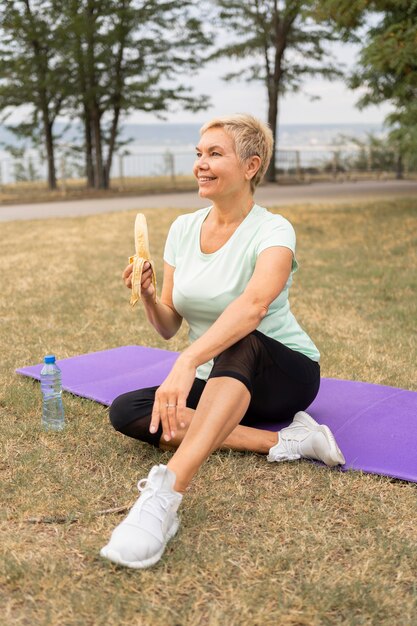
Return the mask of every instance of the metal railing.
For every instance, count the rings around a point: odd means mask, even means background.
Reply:
[[[324,175],[335,178],[357,174],[377,176],[395,175],[397,166],[394,157],[390,166],[381,167],[381,163],[369,156],[361,163],[361,167],[354,167],[360,161],[359,152],[338,146],[337,150],[324,147],[318,150],[278,150],[276,156],[277,177],[301,180]],[[160,152],[115,154],[109,179],[117,180],[121,185],[141,179],[168,178],[174,185],[179,177],[192,176],[192,168],[195,156],[192,152],[177,152],[173,150]],[[46,164],[35,151],[29,151],[22,159],[0,158],[0,186],[12,185],[17,183],[38,184],[46,182],[47,178]],[[61,184],[84,183],[83,166],[77,161],[62,155],[57,157],[57,177]],[[407,163],[404,168],[407,172]]]

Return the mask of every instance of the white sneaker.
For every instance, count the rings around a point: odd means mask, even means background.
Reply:
[[[144,568],[152,566],[159,561],[169,540],[175,535],[179,527],[179,521],[177,511],[183,497],[179,492],[174,491],[174,486],[176,479],[175,473],[163,464],[153,466],[148,476],[138,482],[138,489],[142,493],[126,517],[113,531],[109,543],[101,549],[100,555],[118,564],[133,568]]]
[[[345,459],[333,435],[328,426],[319,424],[306,412],[301,411],[296,414],[292,423],[287,427],[279,431],[279,440],[277,444],[270,449],[267,459],[270,462],[290,461],[302,458],[308,458],[321,461],[329,466],[334,466],[340,464],[345,464]]]

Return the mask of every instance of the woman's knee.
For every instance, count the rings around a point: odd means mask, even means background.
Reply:
[[[132,422],[142,417],[150,415],[152,411],[154,396],[154,388],[143,389],[125,393],[115,398],[110,407],[109,414],[110,422],[117,431],[124,432],[125,427]]]
[[[130,412],[129,407],[129,403],[126,398],[127,394],[122,394],[114,399],[110,407],[109,412],[109,419],[112,425],[117,431],[121,431],[126,423],[128,416]]]

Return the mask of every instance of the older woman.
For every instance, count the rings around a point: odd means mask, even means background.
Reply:
[[[134,568],[150,567],[161,558],[167,542],[177,532],[179,525],[177,511],[187,486],[209,455],[219,448],[268,454],[268,462],[292,460],[303,457],[317,459],[331,466],[345,461],[328,426],[321,426],[304,411],[316,397],[320,382],[319,351],[289,310],[288,293],[296,267],[294,230],[287,220],[255,204],[253,192],[265,173],[271,156],[273,141],[270,129],[251,116],[237,115],[213,120],[202,127],[194,168],[200,196],[211,200],[211,206],[177,218],[170,228],[164,252],[164,277],[161,298],[155,301],[150,265],[145,266],[142,277],[142,298],[148,320],[166,340],[174,336],[184,319],[188,322],[191,343],[179,356],[162,385],[125,394],[114,400],[109,417],[117,430],[165,449],[177,449],[167,465],[154,465],[146,479],[139,482],[140,497],[127,516],[116,528],[100,555],[119,564]],[[291,424],[277,433],[255,428],[258,422],[285,420],[294,418]],[[130,288],[132,268],[130,264],[123,272],[123,280]]]

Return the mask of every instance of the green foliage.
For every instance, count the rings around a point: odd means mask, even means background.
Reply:
[[[244,78],[249,81],[258,80],[263,82],[272,93],[275,87],[280,94],[299,90],[306,75],[321,75],[330,78],[341,74],[340,69],[332,60],[325,44],[336,39],[334,32],[325,25],[319,25],[316,21],[311,1],[293,0],[278,3],[274,0],[248,0],[240,1],[218,0],[220,22],[228,31],[236,34],[237,39],[220,48],[213,54],[212,58],[226,56],[238,59],[251,58],[248,66],[226,75],[226,79]]]
[[[339,135],[334,147],[350,145],[356,149],[347,153],[341,150],[336,150],[338,166],[343,170],[373,171],[386,172],[393,171],[397,168],[399,151],[397,143],[390,136],[384,137],[379,137],[373,133],[367,133],[365,139],[361,139],[353,136],[343,135]],[[333,167],[331,162],[329,168]]]
[[[387,124],[391,127],[390,138],[398,147],[400,153],[406,156],[408,168],[412,171],[417,171],[417,103],[411,102],[402,108],[394,112],[387,117]]]
[[[196,101],[189,88],[178,83],[178,73],[195,70],[202,63],[197,51],[207,43],[200,24],[190,13],[191,1],[167,0],[163,1],[113,0],[73,0],[64,6],[62,15],[63,27],[67,33],[67,50],[73,94],[69,102],[68,113],[83,120],[85,130],[86,164],[90,186],[107,187],[114,151],[122,145],[118,139],[121,118],[132,110],[156,112],[160,115],[176,106],[195,111],[206,107],[208,98]]]
[[[107,187],[114,151],[121,145],[118,139],[122,117],[132,110],[156,112],[161,116],[176,106],[195,111],[208,107],[208,97],[196,99],[187,86],[179,82],[179,75],[202,67],[201,49],[209,43],[195,14],[192,0],[69,0],[65,2],[54,0],[5,0],[0,11],[0,32],[2,39],[0,46],[0,109],[7,115],[17,107],[30,104],[30,132],[33,144],[45,143],[50,168],[54,169],[54,142],[53,127],[56,117],[64,114],[72,119],[80,119],[84,130],[84,153],[89,186]],[[14,128],[18,136],[27,131],[20,125]]]
[[[417,99],[417,59],[416,55],[417,37],[417,0],[382,0],[369,3],[369,7],[380,17],[379,21],[369,29],[366,41],[359,58],[359,65],[350,80],[350,87],[365,90],[358,103],[361,108],[372,104],[377,105],[387,101],[392,103],[395,109],[393,113],[387,117],[387,123],[391,128],[391,141],[396,142],[400,151],[403,155],[415,160],[415,153],[417,145],[417,107],[415,103]]]
[[[65,59],[56,53],[62,41],[63,35],[58,24],[59,13],[49,0],[23,1],[5,0],[0,7],[0,107],[5,122],[15,108],[29,105],[30,109],[28,119],[18,126],[9,127],[21,141],[30,140],[33,145],[38,146],[44,144],[48,159],[48,175],[50,188],[54,188],[56,184],[54,157],[54,139],[52,131],[55,120],[62,110],[62,106],[68,92],[65,76]]]
[[[344,40],[351,40],[358,41],[355,32],[356,29],[364,25],[365,20],[370,3],[370,0],[317,0],[314,4],[314,8],[317,19],[326,22],[332,23],[340,34]]]

